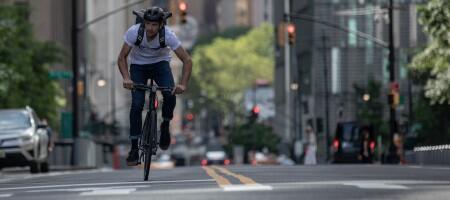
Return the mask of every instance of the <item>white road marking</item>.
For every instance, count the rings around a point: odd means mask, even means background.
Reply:
[[[88,192],[84,192],[80,193],[80,196],[90,196],[107,195],[122,195],[129,194],[132,192],[136,191],[136,188],[131,188],[127,189],[104,189],[96,190]]]
[[[0,198],[5,198],[10,197],[14,194],[0,194]]]
[[[379,183],[367,182],[345,182],[341,185],[354,186],[363,189],[392,189],[403,190],[410,189],[407,187],[402,185],[388,184],[380,182]]]
[[[80,170],[61,172],[53,172],[41,174],[2,174],[2,179],[0,179],[0,183],[2,183],[17,180],[24,180],[34,178],[43,177],[47,177],[63,175],[78,174],[92,173],[105,172],[110,172],[114,170],[107,168],[101,168],[103,169],[84,170]]]
[[[135,186],[124,186],[106,187],[92,187],[74,188],[68,188],[50,189],[45,189],[35,190],[25,191],[31,193],[50,192],[82,192],[100,190],[104,190],[123,189],[129,188],[133,189],[147,187],[151,187],[148,185],[139,185]]]
[[[440,167],[424,166],[408,166],[409,168],[422,169],[426,169],[441,170],[450,170],[450,167]]]
[[[440,185],[447,188],[450,188],[450,181],[431,181],[409,180],[362,180],[358,181],[327,181],[305,182],[269,183],[264,184],[272,186],[274,190],[282,190],[301,189],[305,189],[313,187],[335,186],[338,185],[348,185],[355,186],[361,189],[400,189],[398,190],[410,189],[410,185],[420,185],[422,187],[429,185]]]
[[[12,190],[31,189],[53,188],[68,187],[92,186],[96,186],[119,185],[125,185],[140,184],[144,184],[148,185],[152,184],[169,183],[180,183],[201,182],[214,182],[214,179],[201,179],[199,180],[184,180],[164,181],[151,181],[127,182],[123,182],[103,183],[96,183],[76,184],[71,184],[51,185],[32,186],[22,187],[18,187],[0,188],[0,191]]]
[[[143,195],[143,194],[147,195],[154,194],[200,194],[216,192],[222,192],[224,191],[220,188],[216,187],[212,188],[202,188],[184,189],[165,189],[159,190],[141,191],[141,190],[134,193],[133,194],[139,195]]]
[[[248,185],[229,185],[222,187],[223,191],[228,192],[246,191],[257,191],[272,190],[273,188],[273,187],[268,185],[264,185],[258,184],[250,185],[246,184]]]

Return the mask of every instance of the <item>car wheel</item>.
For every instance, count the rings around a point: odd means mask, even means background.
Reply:
[[[48,162],[44,162],[39,165],[41,165],[40,168],[42,173],[48,173],[49,171],[49,167]]]
[[[30,173],[35,174],[35,173],[39,173],[41,170],[41,164],[39,162],[33,161],[32,161],[30,165]]]

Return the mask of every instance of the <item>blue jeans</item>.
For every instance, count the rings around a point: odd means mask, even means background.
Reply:
[[[137,84],[147,84],[148,79],[153,79],[158,86],[167,87],[174,87],[174,81],[172,72],[168,61],[162,61],[157,63],[152,64],[142,65],[131,64],[130,69],[130,73],[132,81]],[[145,91],[139,90],[135,90],[131,92],[132,96],[132,100],[130,114],[130,139],[137,139],[140,137],[142,130],[142,112],[145,100]],[[176,97],[169,92],[163,92],[162,95],[163,95],[162,116],[165,120],[171,120],[173,117],[173,113],[176,103]]]

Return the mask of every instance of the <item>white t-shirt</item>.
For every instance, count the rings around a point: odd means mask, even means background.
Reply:
[[[135,44],[137,37],[140,24],[135,24],[128,29],[124,36],[124,41],[131,47],[133,47],[129,55],[130,60],[131,64],[151,64],[156,63],[162,61],[170,61],[171,57],[170,50],[176,50],[181,44],[181,43],[174,33],[167,27],[165,27],[165,40],[166,48],[160,48],[159,38],[158,34],[152,41],[147,41],[146,33],[144,30],[144,36],[142,41],[140,45],[136,46]]]

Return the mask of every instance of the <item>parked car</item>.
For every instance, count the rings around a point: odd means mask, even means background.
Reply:
[[[206,153],[204,157],[201,161],[201,165],[203,166],[210,165],[229,165],[231,162],[222,146],[218,144],[214,144],[212,145],[208,145],[206,149]]]
[[[249,163],[252,165],[276,165],[280,164],[277,159],[277,157],[275,154],[266,152],[255,151],[251,151],[250,153],[249,151]]]
[[[361,163],[361,157],[362,137],[363,139],[362,132],[362,128],[360,124],[356,122],[342,122],[337,124],[335,135],[332,143],[333,157],[332,163]],[[369,147],[371,152],[374,152],[376,145],[374,138],[373,140],[373,135],[370,136]]]
[[[155,161],[152,161],[150,167],[153,169],[170,169],[175,167],[175,163],[171,158],[169,154],[164,153],[160,155],[159,156]]]
[[[22,109],[4,109],[0,110],[0,168],[20,166],[30,166],[30,173],[48,172],[49,170],[47,159],[49,155],[48,150],[49,139],[47,131],[47,125],[41,124],[38,117],[31,107],[27,107]]]

